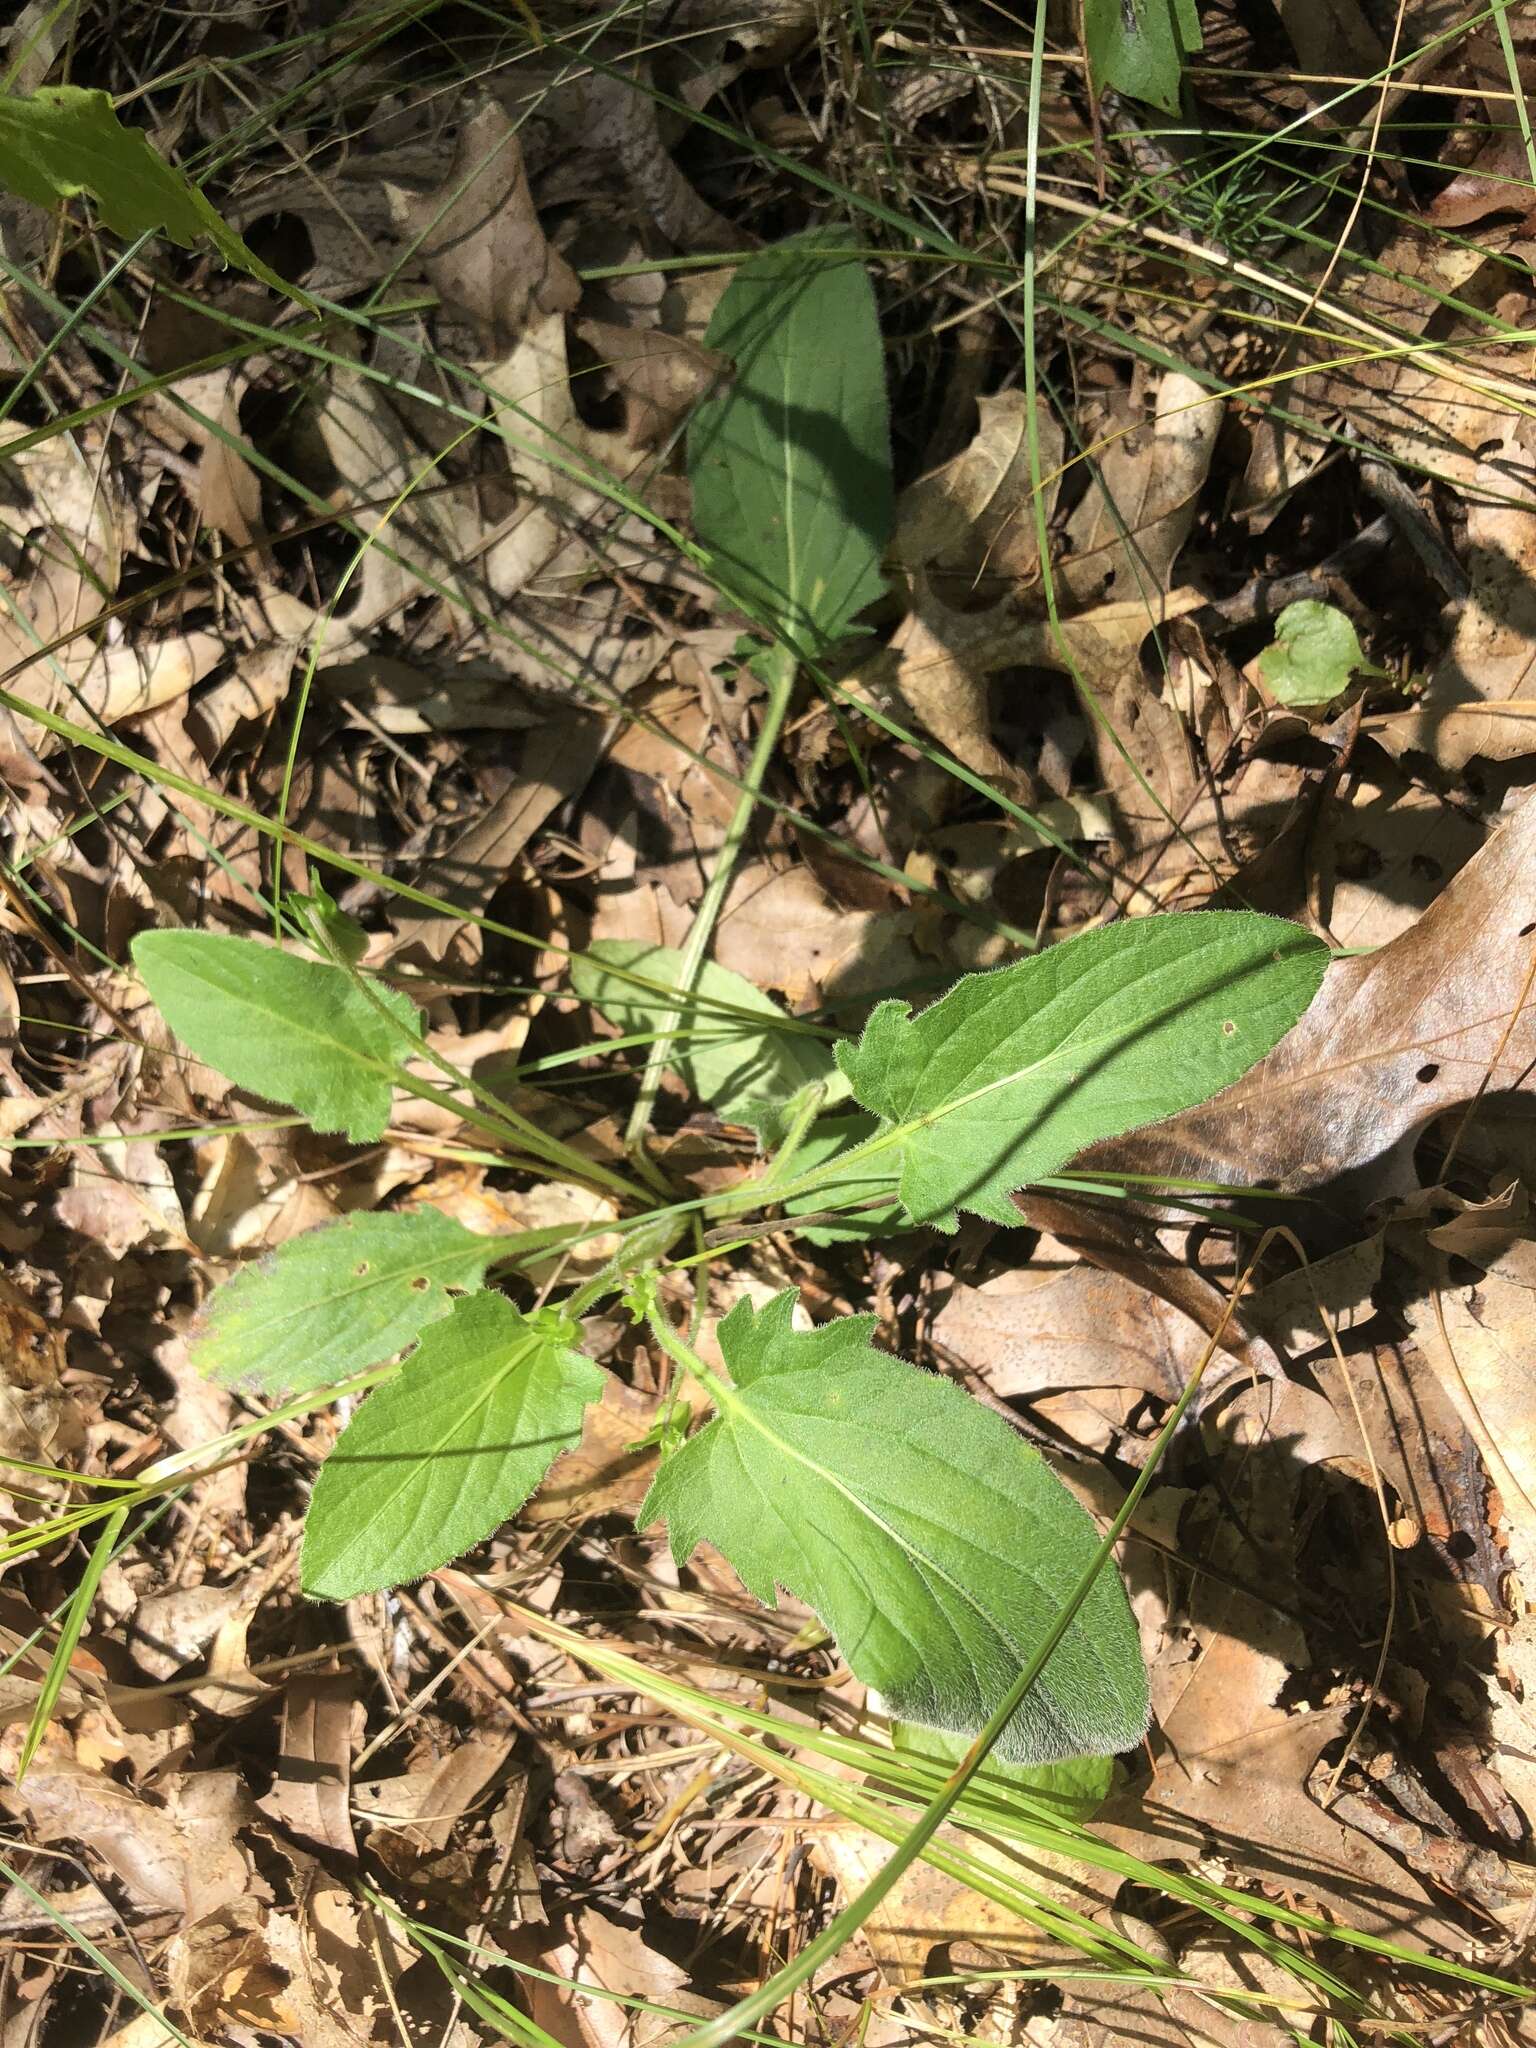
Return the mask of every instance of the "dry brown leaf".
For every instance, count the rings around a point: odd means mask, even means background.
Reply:
[[[530,193],[517,126],[498,105],[487,101],[472,110],[460,129],[453,164],[441,187],[420,196],[390,185],[387,189],[400,229],[418,248],[429,278],[447,305],[470,320],[481,335],[484,354],[514,345],[531,313],[547,315],[572,311],[581,293],[574,271],[547,242]]]
[[[1306,1791],[1307,1780],[1323,1747],[1343,1736],[1359,1710],[1346,1705],[1267,1721],[1256,1733],[1184,1758],[1165,1758],[1143,1799],[1127,1794],[1111,1799],[1090,1828],[1144,1860],[1192,1863],[1216,1854],[1248,1876],[1333,1907],[1349,1924],[1364,1930],[1461,1950],[1465,1931],[1444,1916],[1431,1894],[1382,1847],[1329,1815]]]
[[[1061,1944],[1024,1917],[929,1864],[920,1860],[897,1883],[863,1925],[860,1936],[887,1984],[912,1983],[934,1967],[946,1967],[932,1952],[955,1943],[978,1947],[1015,1963],[1041,1963],[1061,1957]],[[1046,1850],[1006,1846],[970,1834],[963,1846],[1001,1881],[1018,1883],[1052,1903],[1086,1914],[1102,1902],[1102,1875],[1078,1860]],[[858,1896],[891,1859],[891,1844],[882,1837],[851,1823],[842,1823],[811,1838],[814,1859],[836,1881],[844,1902]]]
[[[1479,1094],[1528,1089],[1536,1047],[1536,1009],[1526,982],[1536,924],[1536,801],[1526,801],[1455,877],[1413,927],[1376,953],[1334,962],[1311,1009],[1278,1048],[1239,1082],[1201,1109],[1180,1115],[1136,1138],[1094,1148],[1079,1162],[1085,1169],[1146,1171],[1160,1177],[1210,1179],[1239,1186],[1263,1183],[1299,1191],[1363,1173],[1359,1188],[1336,1187],[1332,1198],[1343,1204],[1416,1190],[1410,1158],[1416,1136],[1431,1118]]]
[[[1480,221],[1497,212],[1515,212],[1525,217],[1527,227],[1536,199],[1532,184],[1529,160],[1521,136],[1508,133],[1488,136],[1475,159],[1434,196],[1426,210],[1426,217],[1441,227],[1458,228]]]
[[[0,1452],[10,1464],[68,1468],[86,1442],[85,1419],[77,1401],[64,1385],[66,1361],[65,1332],[53,1321],[37,1313],[18,1288],[0,1277]],[[50,1483],[34,1473],[19,1476],[19,1494],[0,1484],[0,1522],[13,1527],[47,1515]]]
[[[638,447],[654,447],[666,441],[723,371],[720,357],[681,336],[646,326],[630,326],[588,318],[576,324],[578,333],[613,378],[625,401],[627,437]]]
[[[418,445],[379,384],[356,369],[335,369],[315,423],[321,443],[338,480],[340,501],[365,535],[378,537],[362,554],[340,614],[312,614],[301,636],[336,659],[354,651],[362,636],[438,584],[457,592],[467,608],[479,608],[480,594],[464,566],[473,557],[481,522],[470,491],[443,491],[431,451]]]
[[[546,1930],[528,1929],[517,1953],[563,1980],[559,1985],[536,1979],[524,1979],[533,2021],[564,2048],[654,2048],[677,2033],[678,2022],[635,2011],[607,1999],[583,1998],[576,1987],[583,1983],[711,2018],[724,2007],[690,1990],[686,1973],[656,1949],[641,1932],[586,1907],[579,1910],[563,1940],[551,1941]]]
[[[1222,404],[1198,381],[1180,372],[1168,372],[1159,385],[1151,419],[1130,395],[1109,411],[1108,442],[1098,457],[1098,473],[1067,524],[1068,555],[1058,570],[1061,586],[1078,609],[1110,601],[1141,602],[1146,629],[1159,620],[1175,561],[1191,530],[1198,497],[1207,477],[1222,418]]]
[[[444,1851],[456,1824],[480,1808],[487,1792],[508,1765],[517,1738],[508,1733],[498,1739],[477,1734],[454,1745],[444,1756],[428,1761],[398,1775],[353,1786],[352,1803],[359,1816],[370,1821],[370,1849],[378,1855],[386,1837],[392,1837],[397,1852],[390,1852],[390,1867],[402,1875],[424,1858]]]
[[[1475,755],[1498,761],[1520,758],[1536,750],[1536,564],[1536,513],[1527,508],[1536,477],[1523,437],[1506,430],[1497,454],[1480,461],[1468,483],[1466,555],[1472,590],[1459,615],[1453,640],[1412,714],[1382,726],[1381,735],[1391,747],[1427,750],[1446,770],[1459,771]],[[1486,494],[1519,488],[1523,503]],[[1511,472],[1524,474],[1521,485],[1512,485]]]
[[[952,606],[996,597],[1003,587],[1035,582],[1040,572],[1028,432],[1029,413],[1023,393],[1010,391],[978,400],[980,426],[970,445],[946,464],[911,483],[899,497],[889,559],[908,572],[925,571],[937,599]],[[1036,411],[1044,519],[1049,522],[1058,495],[1064,434],[1053,412],[1041,402]]]
[[[249,1797],[237,1772],[206,1772],[169,1779],[159,1799],[123,1786],[99,1772],[84,1769],[52,1741],[46,1741],[22,1780],[5,1795],[8,1806],[42,1842],[76,1840],[100,1858],[141,1911],[174,1913],[179,1924],[189,1924],[263,1887],[237,1831],[254,1816]]]
[[[1008,669],[1033,666],[1080,673],[1093,688],[1112,688],[1155,624],[1169,622],[1206,605],[1204,594],[1192,589],[1175,589],[1150,611],[1142,597],[1110,601],[1063,620],[1059,630],[1029,614],[1010,596],[982,611],[961,611],[939,602],[921,576],[916,581],[911,608],[885,647],[861,662],[843,683],[854,696],[867,692],[882,708],[935,734],[974,770],[1017,783],[1019,769],[1002,755],[992,740],[988,679]]]
[[[1234,2008],[1222,2008],[1187,1985],[1158,1990],[1140,1990],[1132,1983],[1068,1983],[1064,1987],[1064,2001],[1051,2048],[1119,2048],[1134,2042],[1137,2048],[1284,2048],[1296,2038],[1292,2032],[1268,2021],[1248,1996]],[[1296,1999],[1296,1979],[1255,1951],[1242,1952],[1214,1945],[1167,1959],[1184,1976],[1193,1976],[1214,1987],[1243,1991],[1267,1990],[1289,2005]],[[1115,1925],[1155,1955],[1162,1939],[1153,1927],[1117,1914]]]
[[[990,1393],[1007,1400],[1030,1400],[1058,1389],[1129,1388],[1175,1400],[1206,1343],[1206,1333],[1178,1310],[1128,1278],[1080,1262],[1050,1264],[1037,1255],[1026,1268],[1006,1267],[975,1287],[955,1283],[934,1321],[934,1339],[982,1376]]]
[[[763,988],[781,991],[792,1010],[835,997],[848,998],[900,984],[919,970],[912,942],[910,913],[886,914],[845,910],[828,897],[806,868],[800,866],[775,872],[762,863],[744,867],[734,878],[718,928],[714,958]]]
[[[115,1259],[139,1245],[188,1245],[186,1225],[169,1165],[152,1137],[125,1134],[100,1145],[76,1150],[71,1162],[69,1186],[59,1192],[56,1212],[64,1226],[101,1245]]]
[[[364,1719],[356,1672],[349,1670],[298,1674],[286,1679],[283,1697],[283,1721],[276,1782],[258,1803],[262,1811],[291,1839],[318,1853],[354,1863],[358,1855],[350,1808],[351,1756]]]
[[[1408,778],[1389,764],[1374,764],[1321,809],[1309,846],[1317,876],[1319,920],[1335,944],[1347,947],[1384,945],[1410,928],[1484,842],[1484,828],[1463,810]]]
[[[506,785],[454,841],[451,849],[419,867],[414,886],[469,911],[484,913],[513,870],[519,855],[556,809],[578,796],[596,765],[599,735],[595,722],[552,718],[527,734],[505,767]],[[446,959],[451,949],[466,966],[477,963],[483,953],[479,926],[401,904],[393,917],[401,953],[414,944],[434,965]]]
[[[147,1595],[135,1605],[128,1631],[128,1644],[136,1665],[151,1679],[166,1681],[206,1650],[230,1615],[240,1606],[244,1595],[240,1584],[218,1585],[208,1583],[173,1587],[163,1592]]]
[[[659,1422],[665,1407],[675,1406],[629,1388],[610,1373],[605,1378],[601,1399],[585,1409],[580,1442],[558,1462],[547,1481],[521,1511],[522,1522],[535,1525],[637,1510],[649,1489],[659,1456],[655,1444],[634,1449]],[[690,1392],[683,1388],[677,1397],[687,1406]]]
[[[168,434],[186,438],[198,449],[197,471],[192,486],[197,507],[206,523],[241,547],[253,540],[262,519],[260,478],[234,444],[244,439],[238,403],[248,372],[241,367],[227,366],[179,378],[174,388],[174,402],[168,394],[159,394],[152,403]]]
[[[258,1899],[247,1898],[235,1901],[174,1935],[167,1947],[166,1963],[171,2001],[193,2033],[211,2036],[230,2026],[259,2029],[271,2024],[274,1999],[283,1987],[283,1977],[269,1958],[265,1936],[266,1910]]]
[[[275,1913],[268,1918],[266,1932],[269,1957],[284,1973],[285,1983],[271,1997],[271,2016],[261,2031],[290,2034],[309,2048],[380,2048],[399,2041],[398,2004],[390,1995],[399,1976],[415,1958],[385,1917],[366,1910],[345,1890],[309,1866],[298,1914]],[[464,2036],[455,2033],[450,2048],[459,2048]]]
[[[1521,1236],[1488,1259],[1475,1283],[1453,1280],[1450,1260],[1444,1247],[1419,1252],[1426,1290],[1405,1302],[1405,1312],[1416,1341],[1470,1435],[1498,1491],[1512,1576],[1507,1593],[1517,1621],[1500,1646],[1503,1683],[1492,1686],[1489,1699],[1498,1776],[1536,1825],[1536,1406],[1533,1402],[1531,1360],[1536,1339],[1536,1241]],[[1465,1233],[1453,1236],[1459,1257],[1477,1259]]]

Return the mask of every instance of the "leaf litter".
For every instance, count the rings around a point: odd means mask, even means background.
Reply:
[[[545,1346],[611,1372],[600,1402],[542,1389],[569,1458],[461,1574],[448,1569],[457,1502],[424,1502],[420,1583],[350,1602],[342,1628],[300,1594],[300,1520],[315,1465],[350,1410],[254,1419],[365,1351],[440,1365],[488,1259],[515,1290],[518,1343],[545,1287],[598,1273],[623,1241],[624,1114],[731,823],[765,700],[738,608],[694,556],[684,450],[740,367],[714,312],[744,251],[806,229],[848,235],[879,295],[896,470],[859,498],[866,538],[822,617],[831,692],[796,697],[659,1094],[654,1157],[686,1198],[750,1181],[798,1090],[839,1092],[828,1041],[1036,943],[1200,906],[1262,908],[1346,950],[1296,1031],[1213,1102],[1068,1160],[1074,1182],[892,1235],[888,1184],[860,1184],[872,1232],[833,1215],[732,1248],[711,1279],[706,1331],[795,1287],[814,1318],[873,1313],[878,1346],[973,1393],[1107,1523],[1215,1335],[1204,1387],[1121,1545],[1154,1714],[1068,1858],[966,1809],[787,2016],[790,2036],[1266,2043],[1352,1994],[1446,2041],[1522,2039],[1508,2001],[1458,2013],[1428,1977],[1327,1939],[1326,1921],[1517,1976],[1533,1903],[1536,1468],[1523,1381],[1535,1296],[1530,1036],[1536,891],[1529,399],[1531,169],[1498,36],[1425,7],[1400,10],[1415,102],[1386,95],[1377,153],[1361,159],[1380,86],[1336,98],[1294,72],[1366,79],[1392,46],[1393,12],[1362,1],[1253,28],[1198,9],[1207,57],[1185,76],[1203,119],[1163,156],[1133,75],[1098,104],[1050,70],[1043,119],[1076,172],[1043,169],[1037,333],[978,272],[959,286],[891,226],[894,162],[962,248],[1023,232],[999,143],[1026,134],[1027,62],[943,15],[944,92],[898,26],[857,54],[790,5],[748,26],[690,5],[658,48],[512,40],[482,73],[411,35],[238,23],[200,49],[195,97],[149,88],[160,163],[240,138],[200,204],[155,186],[165,228],[104,299],[82,295],[133,194],[6,200],[5,713],[5,1288],[5,1793],[21,1875],[181,2027],[206,2039],[489,2039],[455,1943],[515,1972],[522,2009],[560,2043],[678,2039],[803,1948],[885,1861],[890,1714],[794,1596],[756,1612],[717,1549],[626,1530],[681,1419],[666,1363],[617,1311]],[[277,1056],[256,1022],[219,1075],[178,1048],[133,977],[179,929],[270,933],[271,818],[362,865],[327,882],[436,1053],[476,1080],[423,1102],[376,1069],[300,1129],[261,1094]],[[214,1450],[218,1463],[117,1543],[25,1773],[20,1751],[96,1531],[32,1546],[83,1487]],[[91,8],[73,40],[32,8],[15,118],[57,87],[139,91]],[[211,1385],[246,1281],[270,1269],[329,1320],[275,1336],[261,1387]],[[5,1911],[38,2024],[70,2023],[51,1922]],[[1162,1970],[1160,1987],[1073,1977],[1072,1918]],[[1263,1913],[1321,1912],[1312,1980],[1278,1964]],[[347,1308],[320,1224],[340,1218],[366,1308]],[[466,1444],[478,1491],[527,1492],[490,1443]],[[1265,1221],[1291,1230],[1219,1327]],[[541,1132],[544,1151],[511,1166],[485,1115]],[[47,727],[31,710],[127,744],[152,773]],[[750,1550],[725,1484],[703,1538]],[[639,1658],[653,1689],[583,1661],[580,1643]],[[360,1412],[410,1435],[410,1380]],[[377,1014],[362,994],[335,1014],[369,1057]],[[1148,236],[1083,225],[1089,187]],[[1257,143],[1257,179],[1219,149],[1234,117]],[[1220,1924],[1168,1886],[1228,1886]],[[1021,1961],[1059,1973],[1056,1993],[995,1973]],[[277,278],[334,309],[311,330]],[[1515,74],[1529,82],[1529,29],[1510,12]],[[860,496],[831,462],[819,497]]]

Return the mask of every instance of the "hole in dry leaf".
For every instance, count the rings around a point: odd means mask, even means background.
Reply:
[[[1530,936],[1534,932],[1536,932],[1536,922],[1529,922],[1521,927],[1517,935],[1522,938]]]
[[[1438,1063],[1430,1062],[1422,1066],[1417,1070],[1415,1078],[1419,1082],[1425,1084],[1432,1082],[1440,1072]]]

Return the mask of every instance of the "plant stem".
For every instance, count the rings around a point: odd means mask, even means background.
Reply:
[[[697,1380],[719,1409],[730,1405],[731,1391],[672,1327],[653,1297],[647,1309],[647,1324],[657,1341],[678,1366]]]
[[[739,796],[681,956],[674,1006],[664,1015],[649,1054],[625,1133],[626,1148],[637,1164],[646,1158],[643,1149],[662,1075],[721,912],[772,755],[778,742],[792,693],[798,660],[792,650],[780,642],[768,651],[759,669],[768,690],[763,719]]]

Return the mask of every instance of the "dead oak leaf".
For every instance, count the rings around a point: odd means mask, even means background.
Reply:
[[[546,240],[530,191],[516,124],[493,102],[478,106],[461,128],[449,177],[430,194],[411,194],[394,185],[387,189],[400,228],[418,243],[428,277],[446,304],[469,319],[482,335],[487,353],[511,347],[519,338],[531,312],[544,315],[571,311],[581,294],[575,273]]]
[[[1311,1009],[1271,1055],[1213,1101],[1130,1139],[1095,1147],[1079,1161],[1085,1170],[1147,1172],[1162,1180],[1190,1177],[1244,1187],[1267,1183],[1292,1192],[1362,1175],[1362,1187],[1335,1189],[1336,1200],[1353,1204],[1415,1189],[1410,1157],[1416,1136],[1432,1117],[1486,1093],[1528,1089],[1536,1049],[1536,1007],[1526,982],[1536,921],[1536,801],[1526,801],[1461,870],[1414,926],[1374,954],[1335,961]]]
[[[1324,1746],[1342,1736],[1358,1710],[1351,1704],[1266,1722],[1257,1731],[1184,1758],[1165,1758],[1145,1796],[1122,1795],[1110,1801],[1091,1825],[1092,1831],[1147,1861],[1197,1862],[1216,1851],[1237,1873],[1336,1908],[1346,1922],[1362,1930],[1461,1950],[1466,1933],[1442,1914],[1429,1891],[1377,1843],[1329,1814],[1306,1790],[1307,1780]]]

